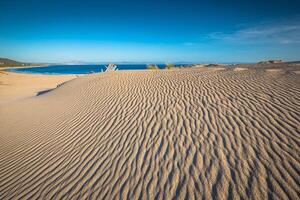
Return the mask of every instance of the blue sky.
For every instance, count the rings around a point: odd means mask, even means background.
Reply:
[[[300,60],[300,17],[298,9],[300,5],[300,0],[264,1],[252,0],[236,1],[230,0],[224,1],[168,0],[117,0],[113,1],[65,0],[0,0],[0,57],[6,57],[18,60],[32,62],[64,62],[77,61],[100,62],[120,62],[125,61],[138,62],[255,62],[259,60],[270,59]]]

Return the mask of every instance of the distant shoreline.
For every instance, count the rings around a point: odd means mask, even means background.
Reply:
[[[71,65],[61,64],[47,64],[43,65],[21,66],[16,66],[14,67],[10,66],[4,67],[0,67],[0,71],[12,72],[22,74],[30,74],[51,75],[53,76],[58,75],[73,75],[88,74],[97,73],[105,71],[105,64],[89,64],[91,65],[85,64],[86,65],[80,64]],[[299,66],[300,62],[298,61],[291,61],[293,62],[271,63],[263,63],[241,64],[185,64],[181,64],[175,65],[174,70],[181,66],[190,67],[194,68],[197,67],[213,67],[246,68],[254,69],[255,68],[268,68],[289,67],[287,68]],[[135,70],[147,70],[147,63],[141,64],[118,64],[118,70],[124,71]],[[161,70],[165,69],[165,64],[160,64],[157,70]],[[35,68],[42,68],[40,69],[33,69]],[[44,69],[48,67],[50,69]]]
[[[4,71],[8,69],[13,69],[24,68],[28,68],[43,67],[47,67],[51,65],[34,65],[32,66],[6,66],[0,67],[0,71]]]
[[[56,75],[78,74],[87,74],[98,73],[104,71],[105,71],[106,65],[107,64],[100,64],[102,65],[97,64],[85,65],[68,65],[60,64],[62,65],[56,64],[58,65],[49,65],[30,67],[25,66],[15,67],[7,67],[2,69],[2,70],[10,72],[29,74],[35,74]],[[117,65],[118,70],[124,71],[125,70],[147,70],[148,68],[147,62],[142,64],[121,64]],[[157,65],[160,69],[166,69],[165,64],[161,64]],[[175,67],[175,68],[183,66],[187,66],[188,67],[193,65],[181,64]]]

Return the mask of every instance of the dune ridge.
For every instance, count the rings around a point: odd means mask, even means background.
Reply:
[[[56,89],[42,95],[0,108],[0,198],[5,199],[139,199],[298,199],[300,192],[300,81],[299,74],[291,73],[277,73],[254,69],[242,70],[203,68],[176,70],[132,71],[120,71],[83,76],[66,83]]]

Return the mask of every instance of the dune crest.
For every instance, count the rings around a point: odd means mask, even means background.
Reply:
[[[244,71],[249,69],[247,68],[240,68],[238,67],[233,70],[235,71]]]
[[[0,194],[2,199],[22,198],[27,199],[88,199],[211,199],[298,199],[300,189],[300,140],[299,135],[300,119],[300,82],[299,75],[266,73],[258,70],[245,70],[241,73],[232,70],[198,69],[139,71],[121,71],[83,76],[64,84],[51,92],[0,108]]]
[[[270,72],[282,72],[282,69],[278,69],[274,68],[275,69],[268,69],[265,71]]]

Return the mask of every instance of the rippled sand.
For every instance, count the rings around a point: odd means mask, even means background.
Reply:
[[[20,100],[32,97],[41,92],[49,90],[54,88],[58,85],[77,77],[76,75],[57,75],[55,76],[51,75],[29,74],[24,74],[2,71],[0,67],[0,106],[7,104],[14,103]]]
[[[62,199],[213,199],[299,199],[300,183],[300,75],[296,73],[289,73],[284,70],[276,71],[260,69],[235,70],[226,68],[197,68],[193,69],[141,71],[125,71],[88,75],[72,80],[45,94],[0,107],[0,199]]]

